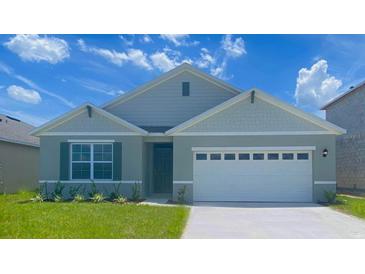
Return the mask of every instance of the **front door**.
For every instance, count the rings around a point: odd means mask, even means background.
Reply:
[[[173,153],[172,144],[154,144],[153,163],[153,177],[154,193],[172,193],[173,169]]]

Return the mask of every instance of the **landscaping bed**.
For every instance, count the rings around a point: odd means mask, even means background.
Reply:
[[[345,213],[349,214],[365,219],[365,198],[363,197],[359,197],[341,194],[336,195],[336,200],[334,203],[330,204],[330,207]]]
[[[116,202],[102,201],[98,202],[86,201],[75,202],[69,201],[46,201],[42,202],[34,199],[38,193],[30,192],[23,192],[16,194],[0,195],[0,238],[33,238],[92,239],[127,238],[141,239],[160,238],[180,238],[184,228],[189,212],[189,208],[182,206],[160,207],[127,202],[120,203]]]

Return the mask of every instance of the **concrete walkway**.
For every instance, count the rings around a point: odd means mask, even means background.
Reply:
[[[191,210],[190,216],[184,233],[182,238],[208,238],[212,239],[227,238],[252,238],[306,239],[312,238],[317,239],[334,238],[365,238],[365,221],[336,211],[326,207],[317,204],[307,203],[205,203],[195,203]]]

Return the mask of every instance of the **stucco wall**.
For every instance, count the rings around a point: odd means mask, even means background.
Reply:
[[[40,139],[40,180],[59,180],[60,158],[60,142],[66,142],[70,139],[78,139],[76,140],[85,139],[103,139],[112,140],[122,143],[122,180],[131,181],[141,181],[143,176],[142,167],[143,169],[143,163],[142,159],[143,155],[143,137],[139,136],[67,136],[42,136]]]
[[[182,186],[176,183],[179,181],[193,181],[193,156],[192,147],[236,147],[283,146],[316,146],[316,149],[313,153],[313,181],[336,181],[335,146],[335,135],[313,135],[301,136],[231,136],[225,137],[221,136],[187,137],[174,137],[174,164],[173,168],[174,180],[174,199],[176,199],[177,188]],[[313,201],[322,200],[323,196],[320,185],[313,185],[314,192],[313,197]],[[324,148],[328,148],[329,154],[325,158],[321,155]],[[192,201],[192,191],[189,191],[189,195],[188,199]]]
[[[0,182],[0,193],[13,193],[22,190],[32,190],[38,187],[37,183],[39,171],[39,148],[30,146],[23,145],[0,141]]]

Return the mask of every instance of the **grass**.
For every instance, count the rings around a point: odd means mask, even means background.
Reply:
[[[0,195],[0,238],[13,238],[27,239],[34,238],[38,239],[43,238],[60,239],[103,239],[126,238],[138,239],[163,238],[180,238],[186,223],[189,212],[189,208],[181,206],[171,206],[167,207],[131,204],[121,205],[108,202],[95,204],[90,202],[78,203],[66,202],[56,203],[51,202],[35,203],[29,201],[36,194],[32,192],[24,192],[16,194]]]
[[[337,202],[335,204],[329,205],[333,208],[345,213],[349,214],[365,219],[365,200],[364,198],[345,195],[338,194],[336,197]]]

